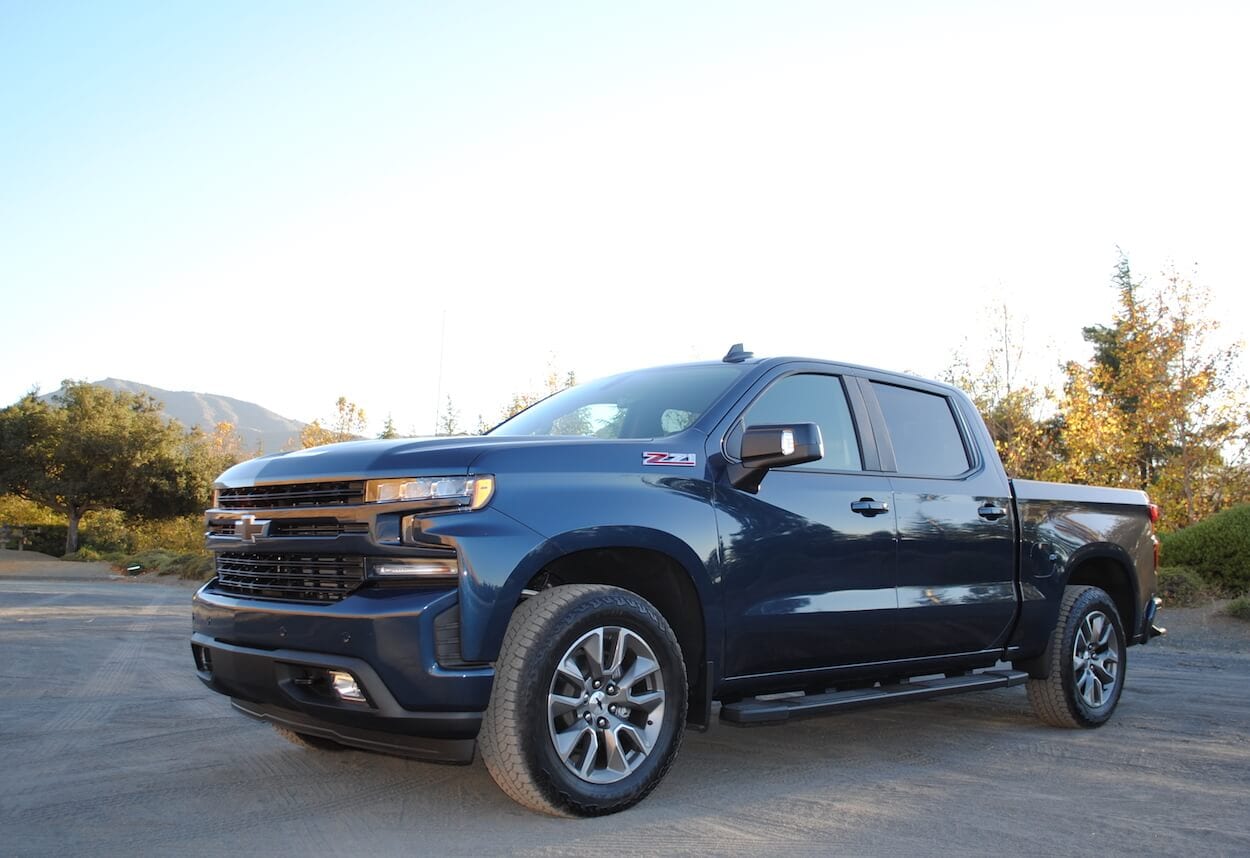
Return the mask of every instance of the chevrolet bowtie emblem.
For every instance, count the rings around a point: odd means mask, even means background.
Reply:
[[[265,537],[270,520],[258,520],[252,515],[246,515],[235,522],[234,536],[244,541],[254,542],[257,536]]]

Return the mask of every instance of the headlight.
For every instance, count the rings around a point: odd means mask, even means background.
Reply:
[[[425,505],[461,507],[475,510],[483,507],[490,501],[494,488],[494,477],[490,475],[446,476],[376,480],[367,481],[366,501],[376,503],[405,502],[425,502]]]

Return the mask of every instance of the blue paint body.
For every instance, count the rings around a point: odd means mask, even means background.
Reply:
[[[354,504],[336,508],[247,510],[268,521],[316,519],[355,523],[360,531],[335,536],[261,537],[244,545],[231,535],[209,535],[214,552],[251,552],[253,556],[456,557],[460,576],[438,587],[366,578],[365,585],[333,604],[301,604],[222,593],[211,581],[194,598],[196,646],[227,645],[252,652],[259,667],[228,676],[201,669],[202,679],[223,693],[373,730],[472,737],[491,691],[492,667],[514,608],[529,588],[551,585],[550,571],[575,568],[577,557],[650,564],[638,574],[681,576],[669,619],[681,638],[694,691],[725,699],[758,692],[798,689],[844,679],[907,675],[1039,657],[1055,624],[1062,589],[1074,573],[1117,576],[1124,625],[1134,643],[1147,640],[1146,619],[1155,588],[1152,535],[1146,497],[1140,492],[1009,481],[972,403],[955,388],[857,366],[799,359],[750,360],[691,426],[664,437],[638,440],[542,436],[356,442],[252,460],[223,473],[218,488],[441,475],[494,474],[495,493],[484,509],[435,511],[395,504]],[[753,400],[780,380],[796,373],[836,375],[847,390],[864,468],[859,471],[773,468],[754,493],[733,485],[726,442]],[[940,477],[901,473],[872,382],[903,386],[947,399],[969,454],[966,472]],[[266,674],[264,652],[282,649],[358,659],[370,665],[400,708],[412,713],[450,713],[457,717],[408,720],[302,700]],[[647,453],[694,454],[695,467],[643,465]],[[244,513],[217,507],[206,513],[211,529]],[[887,511],[869,516],[851,509],[864,499],[883,504]],[[453,609],[458,626],[437,624]],[[1003,515],[988,519],[979,511],[995,508]]]

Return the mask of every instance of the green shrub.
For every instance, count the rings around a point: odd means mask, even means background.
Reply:
[[[121,560],[125,554],[118,552],[98,551],[90,547],[82,547],[77,551],[64,555],[61,559],[67,561],[98,562],[106,562],[115,563]]]
[[[165,549],[181,553],[201,553],[204,549],[205,538],[204,533],[205,529],[203,516],[199,514],[160,520],[132,519],[132,526],[136,544],[131,550],[143,551],[155,548]]]
[[[1250,621],[1250,594],[1246,594],[1234,599],[1225,606],[1225,613],[1237,619],[1246,621]]]
[[[214,574],[214,565],[212,556],[206,552],[189,553],[157,548],[144,551],[124,558],[117,564],[123,568],[138,565],[143,572],[154,572],[159,575],[172,575],[189,580],[206,580]]]
[[[82,519],[79,542],[80,548],[86,547],[101,553],[124,554],[133,552],[137,548],[135,535],[132,527],[121,511],[112,509],[90,511]]]
[[[22,550],[36,551],[56,557],[64,554],[67,526],[63,525],[41,525],[35,526],[21,525],[25,541]],[[10,536],[5,547],[15,550],[17,541],[15,536]]]
[[[1188,567],[1177,566],[1158,569],[1158,580],[1159,594],[1164,600],[1165,605],[1171,607],[1191,607],[1207,603],[1210,599],[1209,589],[1205,581],[1197,571]]]
[[[1243,504],[1224,511],[1186,528],[1161,537],[1162,560],[1166,565],[1190,567],[1199,573],[1214,591],[1230,594],[1243,592],[1250,588],[1250,504]]]

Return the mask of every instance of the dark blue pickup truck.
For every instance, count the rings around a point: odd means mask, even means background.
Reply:
[[[1022,684],[1040,718],[1056,726],[1095,727],[1109,719],[1124,688],[1126,649],[1155,635],[1156,511],[1142,492],[1009,480],[972,402],[951,386],[858,366],[799,358],[756,359],[737,346],[723,360],[630,372],[565,390],[520,413],[484,436],[344,443],[254,459],[222,474],[206,522],[217,575],[194,595],[193,656],[201,680],[299,745],[327,749],[349,746],[444,762],[470,762],[477,745],[494,780],[516,801],[550,814],[595,815],[624,809],[650,793],[672,764],[686,726],[765,724],[877,703]]]

